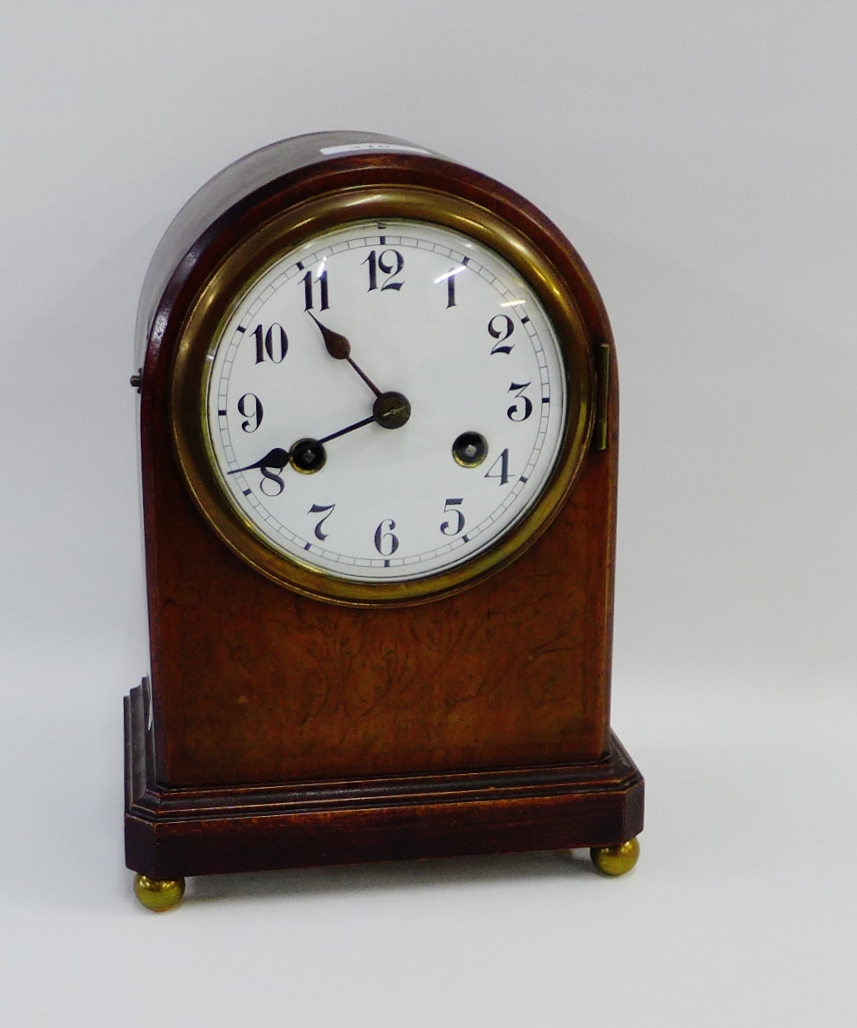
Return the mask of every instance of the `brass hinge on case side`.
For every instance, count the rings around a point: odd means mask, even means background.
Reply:
[[[602,343],[597,346],[595,357],[597,383],[596,388],[595,419],[593,433],[593,444],[595,449],[602,451],[607,449],[608,439],[608,408],[610,361],[610,344]]]

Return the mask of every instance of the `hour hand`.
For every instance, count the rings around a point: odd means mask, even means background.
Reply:
[[[327,351],[334,359],[349,359],[351,351],[351,345],[347,338],[323,325],[312,313],[308,311],[309,315],[321,331]]]
[[[254,469],[271,469],[277,471],[282,471],[289,462],[290,458],[290,452],[278,447],[272,449],[264,456],[259,460],[247,466],[230,470],[226,473],[231,475],[237,473]]]
[[[346,360],[376,396],[380,398],[381,392],[350,356],[351,352],[351,344],[347,338],[323,325],[311,312],[307,311],[321,332],[323,337],[326,349],[330,356],[338,360]]]
[[[278,447],[272,449],[259,460],[242,467],[230,470],[226,473],[230,475],[257,469],[262,471],[263,475],[267,472],[281,473],[289,463],[295,470],[305,473],[313,473],[319,471],[325,465],[327,458],[324,444],[335,439],[376,422],[387,427],[392,427],[379,420],[377,413],[332,433],[320,439],[306,437],[300,439],[288,450]]]
[[[288,450],[278,447],[272,449],[259,460],[249,465],[227,471],[229,475],[259,468],[265,476],[266,471],[280,472],[289,464],[296,470],[306,474],[317,472],[325,465],[327,458],[324,444],[372,424],[377,424],[386,429],[400,428],[409,420],[411,409],[408,400],[399,392],[388,392],[380,395],[373,406],[373,414],[319,439],[306,437],[300,439]]]

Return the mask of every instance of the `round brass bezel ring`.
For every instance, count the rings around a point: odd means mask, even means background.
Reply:
[[[525,234],[487,208],[440,190],[408,185],[371,185],[334,190],[291,207],[258,226],[225,255],[195,295],[182,326],[172,371],[170,419],[177,457],[186,482],[199,509],[218,536],[249,565],[273,581],[311,597],[350,606],[409,605],[448,596],[487,578],[519,556],[547,527],[558,512],[577,475],[590,441],[594,414],[594,372],[589,335],[570,290],[550,260]],[[207,388],[213,353],[228,320],[251,283],[307,238],[350,222],[398,218],[439,225],[460,232],[493,249],[521,273],[541,300],[560,341],[565,371],[568,416],[561,448],[550,478],[534,505],[495,543],[465,562],[414,580],[361,582],[343,579],[277,551],[238,508],[218,477],[206,417]]]

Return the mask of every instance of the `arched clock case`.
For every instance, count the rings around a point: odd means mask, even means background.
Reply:
[[[151,656],[151,674],[126,699],[126,857],[144,905],[163,910],[181,898],[184,876],[418,857],[590,847],[601,870],[618,874],[634,864],[643,815],[643,779],[609,727],[618,401],[614,348],[605,309],[584,263],[558,229],[528,201],[486,176],[399,139],[338,131],[287,139],[243,158],[206,184],[177,216],[155,253],[142,293],[138,326],[141,453]]]

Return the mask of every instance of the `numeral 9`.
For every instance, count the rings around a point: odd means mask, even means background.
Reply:
[[[244,432],[249,433],[255,432],[261,423],[263,418],[263,405],[255,394],[249,393],[241,396],[237,403],[238,412],[248,420],[243,421],[241,427]]]

